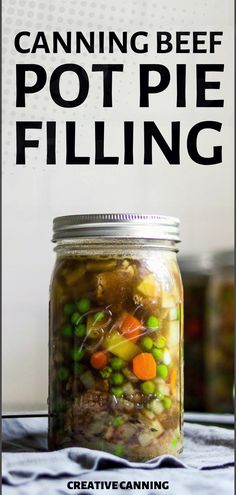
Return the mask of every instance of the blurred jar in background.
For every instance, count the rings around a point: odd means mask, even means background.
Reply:
[[[207,411],[211,412],[228,413],[233,412],[234,352],[234,256],[234,252],[228,251],[219,253],[214,256],[214,270],[210,279],[207,292],[207,325],[205,355],[206,385],[206,401]]]
[[[208,282],[212,267],[212,256],[207,253],[205,254],[180,257],[179,262],[181,268],[184,290],[185,307],[184,324],[184,333],[185,337],[184,346],[184,396],[185,410],[202,412],[206,410],[205,372],[205,364],[204,343],[206,331],[206,295]]]

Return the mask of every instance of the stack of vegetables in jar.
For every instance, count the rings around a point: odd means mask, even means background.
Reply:
[[[51,335],[50,382],[52,400],[50,406],[50,447],[61,448],[72,445],[105,450],[132,460],[146,460],[164,453],[176,454],[180,451],[182,430],[182,301],[181,281],[174,254],[168,253],[160,258],[117,258],[71,256],[59,258],[56,268],[51,289],[50,314]]]

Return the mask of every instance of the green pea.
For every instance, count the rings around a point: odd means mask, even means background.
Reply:
[[[99,322],[103,320],[105,316],[105,313],[103,312],[97,312],[94,316],[94,320],[95,322]]]
[[[176,449],[178,444],[178,442],[177,438],[173,438],[171,441],[171,444],[172,448]]]
[[[122,369],[125,365],[125,363],[121,358],[117,357],[113,357],[110,362],[110,364],[113,370],[118,370]]]
[[[117,418],[114,418],[113,422],[113,426],[118,427],[124,424],[124,422],[123,418],[119,417],[115,417]]]
[[[155,394],[158,400],[162,400],[164,398],[164,394],[161,392],[157,390],[156,389]]]
[[[117,456],[122,456],[124,452],[124,447],[121,445],[117,445],[114,449],[113,453]]]
[[[78,347],[74,348],[71,352],[71,356],[74,361],[79,361],[83,358],[85,353],[84,349],[79,348],[81,347]]]
[[[73,330],[71,325],[69,324],[65,324],[62,328],[62,335],[65,337],[71,337],[73,333]]]
[[[146,394],[150,394],[154,393],[155,390],[155,386],[153,382],[151,381],[146,381],[142,383],[141,383],[140,387],[143,393]]]
[[[76,363],[74,366],[74,372],[76,376],[80,376],[85,370],[86,368],[84,364],[82,363]]]
[[[149,337],[145,337],[141,339],[141,345],[144,350],[150,351],[152,349],[153,345],[153,340]]]
[[[171,445],[173,448],[177,448],[178,445],[181,438],[181,436],[179,432],[175,432],[173,436],[171,441]]]
[[[161,361],[163,357],[163,350],[159,348],[155,348],[152,350],[152,354],[157,361]]]
[[[163,336],[159,336],[155,342],[155,346],[161,349],[165,347],[166,343],[166,338]]]
[[[72,314],[76,309],[76,305],[73,303],[68,303],[64,305],[63,310],[65,315],[68,316],[72,315]]]
[[[75,335],[78,337],[82,337],[86,335],[86,328],[85,324],[81,323],[75,327]]]
[[[58,376],[61,381],[64,381],[68,379],[69,375],[69,371],[68,369],[64,367],[60,367],[58,371]]]
[[[77,325],[79,324],[81,320],[81,316],[78,312],[74,312],[71,317],[71,322],[73,325]]]
[[[100,374],[103,379],[108,379],[110,376],[112,372],[112,371],[111,367],[107,367],[109,366],[105,367],[101,370],[100,369]]]
[[[82,300],[81,298],[77,304],[77,307],[80,312],[82,313],[86,313],[90,309],[91,305],[90,300],[87,298],[82,298]]]
[[[112,395],[113,395],[117,398],[121,398],[123,395],[123,391],[121,387],[114,387],[111,389]]]
[[[112,383],[115,385],[121,385],[124,381],[124,376],[120,373],[114,373],[111,378],[112,379]]]
[[[177,319],[180,320],[181,316],[181,306],[179,305],[177,309]]]
[[[154,330],[155,329],[159,328],[160,324],[160,321],[156,316],[152,315],[148,318],[147,323],[147,327]]]
[[[170,409],[172,405],[172,403],[171,399],[167,396],[163,398],[162,403],[164,408],[166,409]]]
[[[168,375],[168,367],[165,365],[163,364],[161,364],[157,366],[157,376],[163,378],[161,379],[166,379]]]

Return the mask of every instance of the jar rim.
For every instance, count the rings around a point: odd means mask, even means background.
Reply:
[[[212,253],[206,252],[204,253],[200,253],[196,254],[179,256],[178,260],[179,262],[180,267],[183,274],[201,274],[205,275],[209,274],[212,270],[214,263],[214,258]]]
[[[190,255],[179,256],[178,260],[181,270],[183,274],[201,274],[208,275],[217,269],[232,268],[234,267],[234,250],[223,250],[216,252],[209,252],[201,253]]]
[[[179,219],[175,217],[153,214],[118,213],[104,214],[85,214],[61,216],[53,219],[53,236],[52,241],[56,242],[63,239],[69,239],[81,237],[89,237],[138,238],[163,240],[180,242],[179,227],[180,223]]]

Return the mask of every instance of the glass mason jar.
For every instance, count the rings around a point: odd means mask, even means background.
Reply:
[[[206,375],[206,384],[207,410],[211,412],[226,413],[233,412],[233,394],[234,372],[234,251],[219,252],[214,257],[214,271],[210,279],[207,294],[207,327],[205,351]]]
[[[49,391],[49,448],[54,449],[77,446],[106,451],[133,461],[145,461],[162,454],[178,455],[182,448],[183,392],[183,295],[181,278],[176,259],[176,245],[179,241],[179,221],[173,218],[154,215],[110,214],[104,215],[84,215],[61,217],[54,220],[54,240],[57,257],[50,288]]]
[[[206,334],[206,298],[208,283],[212,268],[213,258],[210,253],[201,253],[203,254],[184,256],[178,259],[181,271],[184,289],[185,308],[184,323],[184,345],[185,367],[185,377],[184,398],[185,410],[188,411],[202,412],[206,410],[206,384],[204,350]]]

